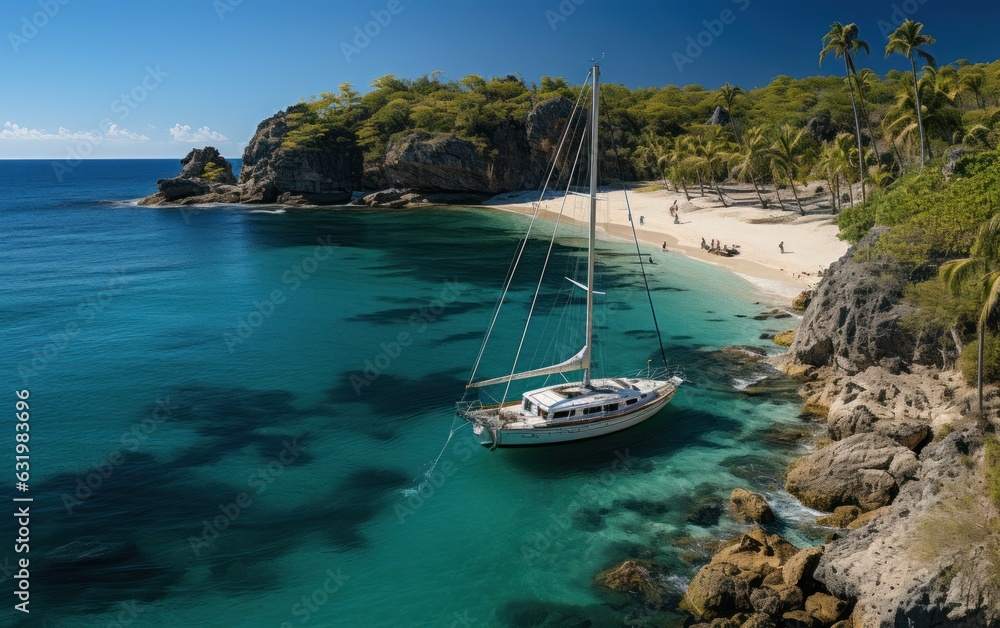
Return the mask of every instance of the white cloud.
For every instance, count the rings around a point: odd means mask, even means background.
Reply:
[[[99,142],[104,140],[125,141],[147,141],[151,139],[145,135],[132,132],[113,123],[108,128],[103,134],[97,129],[89,131],[73,131],[60,126],[56,133],[47,132],[43,129],[35,129],[24,127],[7,120],[0,129],[0,140],[76,141],[82,141]]]
[[[189,143],[196,143],[209,141],[224,142],[228,142],[229,138],[222,134],[216,131],[212,131],[208,126],[204,126],[192,132],[192,127],[189,125],[182,125],[178,123],[168,131],[175,141]]]

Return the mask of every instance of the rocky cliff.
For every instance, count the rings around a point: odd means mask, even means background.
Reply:
[[[820,520],[821,525],[847,526],[828,543],[814,575],[819,587],[853,604],[852,625],[866,627],[915,626],[988,626],[1000,622],[1000,531],[997,508],[986,496],[983,445],[985,434],[996,429],[1000,401],[995,390],[987,389],[986,417],[975,415],[975,394],[956,372],[941,370],[940,365],[953,359],[954,347],[924,345],[902,322],[913,309],[903,301],[898,271],[870,257],[866,250],[881,234],[875,230],[828,270],[806,312],[783,367],[809,379],[802,391],[810,410],[825,413],[828,431],[816,451],[789,465],[786,489],[810,507],[836,513]]]
[[[243,164],[239,181],[243,203],[271,203],[317,205],[342,204],[350,201],[353,191],[360,186],[362,170],[362,154],[353,135],[345,130],[329,132],[326,136],[314,140],[308,147],[290,148],[282,145],[289,130],[288,116],[296,111],[296,105],[261,122],[243,154]]]
[[[538,187],[548,174],[548,168],[572,109],[572,103],[564,98],[554,98],[537,104],[523,120],[506,122],[494,131],[486,147],[452,134],[433,135],[416,131],[389,142],[383,163],[365,169],[362,153],[353,134],[343,129],[330,131],[324,136],[312,139],[307,146],[288,146],[289,116],[304,105],[296,105],[261,122],[243,154],[243,165],[238,183],[228,167],[228,178],[210,180],[203,177],[205,155],[218,156],[215,148],[196,149],[181,162],[184,166],[180,176],[158,182],[159,193],[144,200],[142,204],[186,204],[212,202],[273,203],[296,205],[325,205],[349,203],[354,193],[374,185],[390,188],[365,197],[364,205],[397,207],[422,203],[474,202],[499,193]]]

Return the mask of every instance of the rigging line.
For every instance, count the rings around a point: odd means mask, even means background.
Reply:
[[[668,364],[652,297],[650,292],[648,279],[638,241],[627,192],[624,176],[624,170],[614,131],[613,125],[609,115],[605,111],[612,145],[616,158],[629,220],[637,255],[639,259],[641,273],[650,307],[662,360],[666,368]]]
[[[567,186],[553,230],[545,260],[539,278],[522,334],[512,366],[511,377],[516,373],[518,361],[520,357],[530,324],[532,316],[550,259],[559,225],[563,217],[569,193]],[[582,149],[588,134],[583,132],[573,164],[574,171],[577,166]],[[506,401],[512,381],[508,378],[502,399]]]
[[[562,150],[573,119],[576,115],[586,91],[585,86],[593,71],[592,69],[588,74],[576,103],[565,128],[560,143],[554,156],[552,165],[543,185],[530,222],[528,228],[516,254],[508,270],[506,279],[495,309],[494,314],[480,349],[469,379],[470,384],[474,381],[476,373],[486,350],[491,335],[507,295],[512,284],[515,272],[521,259],[540,210],[541,204]]]

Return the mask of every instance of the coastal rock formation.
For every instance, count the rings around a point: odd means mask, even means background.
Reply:
[[[599,574],[596,579],[599,586],[621,593],[626,593],[635,597],[644,603],[656,607],[660,607],[664,605],[667,594],[662,583],[664,576],[663,568],[653,562],[638,560],[627,560],[617,566]]]
[[[547,168],[560,140],[562,131],[572,110],[572,103],[564,98],[554,98],[538,104],[528,115],[524,123],[509,123],[502,125],[493,133],[490,151],[486,152],[472,142],[452,134],[434,136],[421,132],[415,132],[392,141],[387,148],[384,169],[386,178],[395,188],[406,188],[432,193],[457,193],[479,195],[479,199],[505,192],[537,187],[547,175]]]
[[[894,503],[872,519],[830,544],[820,559],[814,576],[835,596],[856,601],[854,613],[855,625],[878,627],[906,626],[925,627],[942,625],[969,626],[988,626],[1000,621],[1000,582],[996,582],[1000,558],[1000,533],[986,524],[997,512],[986,496],[985,484],[974,463],[983,461],[982,435],[976,427],[970,426],[926,447],[917,479],[904,485]]]
[[[288,116],[305,105],[295,105],[261,122],[244,152],[239,182],[244,202],[313,205],[343,204],[350,200],[353,190],[359,187],[362,174],[362,154],[351,134],[346,131],[330,133],[313,141],[307,147],[293,147],[283,146],[288,130]]]
[[[837,134],[837,130],[833,125],[831,115],[829,111],[823,111],[808,121],[805,127],[805,132],[816,140],[820,144],[833,140]]]
[[[873,244],[882,232],[875,230],[831,266],[817,290],[811,305],[806,311],[789,353],[791,359],[810,366],[835,366],[846,373],[856,373],[887,358],[901,358],[907,363],[912,362],[917,344],[914,336],[899,325],[900,319],[912,312],[913,308],[902,303],[903,282],[892,279],[892,270],[874,262],[856,259],[857,251]]]
[[[194,149],[181,160],[182,170],[178,176],[157,180],[158,192],[139,201],[139,205],[156,205],[167,204],[186,205],[198,203],[239,203],[241,196],[234,177],[231,164],[222,156],[216,148],[208,146],[202,149]]]
[[[209,146],[202,149],[193,149],[186,157],[181,160],[182,168],[179,178],[190,179],[199,178],[219,184],[235,185],[237,180],[232,171],[232,166],[219,152],[216,148]]]
[[[490,176],[490,164],[482,157],[473,143],[450,134],[436,137],[418,131],[388,145],[386,156],[386,169],[389,180],[397,188],[413,188],[441,192],[457,191],[462,192],[478,191],[486,194],[495,193]]]
[[[764,497],[760,495],[740,488],[732,490],[730,498],[730,509],[737,521],[741,523],[773,523],[775,519],[774,513]]]
[[[849,605],[847,601],[831,594],[812,578],[823,551],[823,547],[811,547],[799,550],[779,536],[756,527],[719,551],[693,578],[681,605],[702,623],[693,625],[701,628],[727,626],[755,627],[776,626],[829,626],[843,618]]]
[[[829,512],[842,505],[855,505],[866,511],[888,505],[896,495],[900,485],[914,476],[920,465],[912,451],[882,435],[863,433],[851,436],[795,461],[788,468],[786,489],[808,507]]]

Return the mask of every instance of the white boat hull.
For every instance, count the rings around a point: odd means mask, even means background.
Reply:
[[[482,445],[491,449],[499,447],[519,447],[557,444],[587,439],[611,434],[635,426],[658,413],[671,401],[676,392],[676,388],[629,412],[605,419],[582,424],[546,427],[522,428],[505,428],[493,429],[480,423],[473,424],[473,430]]]

